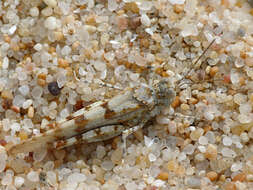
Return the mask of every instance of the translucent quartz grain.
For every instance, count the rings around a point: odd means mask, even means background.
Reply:
[[[11,124],[10,129],[11,127],[11,129],[14,133],[20,131],[20,124],[15,122],[16,123]]]
[[[46,174],[47,178],[47,181],[50,185],[55,186],[57,183],[57,178],[56,173],[52,171],[48,171]]]
[[[79,183],[85,181],[87,177],[84,175],[85,174],[75,172],[75,173],[72,174],[68,176],[67,180],[69,184],[70,182],[70,184],[73,183]]]
[[[202,128],[197,128],[197,129],[191,132],[190,137],[192,140],[197,141],[200,137],[201,136],[203,135],[204,131]]]
[[[221,152],[224,157],[233,158],[235,158],[237,154],[231,149],[226,147],[225,147],[223,148],[222,148]]]
[[[55,7],[57,5],[57,1],[55,0],[43,0],[43,2],[47,5],[51,7]]]
[[[106,160],[102,162],[101,167],[103,169],[107,171],[112,170],[112,169],[114,166],[113,162],[109,160]]]
[[[29,99],[25,101],[22,105],[23,108],[26,109],[30,107],[32,105],[33,101],[34,100]]]
[[[94,61],[94,63],[93,64],[96,70],[101,71],[106,70],[106,63],[101,61]]]
[[[55,165],[53,161],[47,161],[49,162],[45,162],[47,163],[43,166],[44,170],[48,171],[53,169]]]
[[[194,43],[193,41],[193,45],[196,47],[200,47],[201,43],[199,41],[195,41]]]
[[[152,162],[156,161],[157,158],[153,153],[149,153],[148,157],[150,162]]]
[[[43,47],[41,43],[37,43],[33,48],[37,51],[41,51]]]
[[[12,184],[13,178],[11,174],[10,173],[6,173],[6,176],[5,174],[1,181],[1,184],[4,185],[8,185]]]
[[[206,147],[204,146],[198,146],[198,148],[201,153],[205,153],[206,151]]]
[[[6,118],[2,120],[2,124],[4,132],[5,131],[9,131],[10,129],[10,120]]]
[[[10,27],[8,34],[11,35],[13,35],[15,32],[17,28],[17,26],[16,25],[12,25],[14,26]]]
[[[8,43],[3,43],[1,46],[1,51],[3,52],[7,52],[9,50],[10,46],[10,44]]]
[[[119,164],[121,161],[123,154],[123,152],[121,148],[118,148],[114,151],[113,152],[111,155],[111,161],[115,164]]]
[[[68,46],[64,46],[61,51],[61,54],[64,56],[69,55],[71,52],[71,48]]]
[[[195,150],[195,146],[191,144],[189,144],[184,147],[183,152],[184,152],[189,155],[193,154],[194,150]]]
[[[52,59],[52,55],[50,53],[43,51],[41,52],[40,53],[40,59],[43,65],[47,66],[49,61]]]
[[[247,96],[240,93],[238,93],[234,95],[234,102],[239,105],[245,103],[247,100]]]
[[[70,10],[71,10],[70,7],[70,6],[69,2],[59,1],[58,2],[58,7],[60,8],[63,15],[68,15]]]
[[[200,162],[205,160],[206,159],[204,155],[205,154],[199,153],[195,155],[196,162],[197,161],[199,161]]]
[[[41,14],[46,17],[51,16],[53,13],[53,9],[51,7],[47,7],[43,9],[42,8]]]
[[[116,0],[112,0],[108,1],[108,10],[112,12],[113,11],[117,9],[118,5]]]
[[[125,185],[126,190],[129,190],[138,189],[138,188],[137,184],[133,182],[130,182]]]
[[[205,136],[208,140],[208,142],[214,144],[216,140],[215,135],[212,131],[208,131],[205,135]]]
[[[243,141],[241,142],[247,143],[249,141],[249,137],[248,133],[244,132],[240,134],[240,139]]]
[[[64,108],[60,113],[60,117],[65,118],[68,116],[69,116],[69,112],[67,108]]]
[[[28,111],[27,115],[29,118],[33,118],[34,114],[34,109],[31,105],[28,109]]]
[[[42,96],[43,92],[43,88],[39,86],[36,86],[32,89],[31,94],[34,99],[40,98]]]
[[[102,146],[97,146],[96,153],[98,159],[101,159],[105,156],[106,152],[104,147]]]
[[[156,121],[160,124],[162,125],[165,124],[169,124],[170,120],[170,119],[164,116],[160,115],[161,116],[156,117]]]
[[[82,169],[86,167],[86,163],[82,160],[78,160],[77,162],[76,160],[76,167]],[[84,173],[86,172],[81,172]]]
[[[144,136],[144,142],[146,147],[151,147],[154,143],[153,139],[150,138],[146,136]]]
[[[24,96],[28,95],[30,90],[29,86],[27,85],[23,85],[18,88],[18,89],[20,93]]]
[[[218,154],[216,145],[210,144],[208,144],[205,155],[206,157],[207,158],[211,160],[213,160],[217,158],[217,152]]]
[[[27,78],[27,73],[24,71],[22,71],[16,74],[18,74],[18,80],[23,81],[25,81]]]
[[[152,9],[150,8],[152,8],[154,3],[149,1],[143,1],[145,2],[138,3],[138,5],[139,9],[143,11],[148,11]]]
[[[27,118],[28,119],[24,119],[22,123],[23,127],[22,125],[23,129],[29,129],[33,128],[34,124],[33,124],[32,120]]]
[[[113,61],[115,56],[114,52],[108,52],[104,54],[104,58],[108,61]]]
[[[199,178],[195,177],[189,177],[187,178],[186,179],[186,185],[191,188],[200,188],[201,184],[201,180]]]
[[[181,152],[178,156],[178,161],[180,162],[187,159],[187,157],[185,153],[183,152]]]
[[[237,162],[235,163],[233,163],[231,167],[231,171],[234,172],[236,172],[242,169],[243,165],[240,161],[239,163]]]
[[[243,124],[246,124],[252,122],[252,115],[250,114],[244,115],[246,114],[239,114],[238,117],[238,121]]]
[[[2,69],[8,69],[9,65],[9,61],[8,57],[4,57],[2,63]]]
[[[161,187],[165,185],[165,181],[159,180],[160,179],[156,180],[151,184],[156,187]]]
[[[16,176],[14,180],[14,183],[15,187],[19,188],[24,184],[24,180],[25,181],[23,177],[17,176]]]
[[[172,121],[172,122],[169,123],[168,128],[170,134],[176,134],[177,130],[177,124],[176,123]]]
[[[148,27],[149,25],[150,27],[151,22],[149,18],[146,14],[142,14],[141,17],[141,21],[143,25]]]
[[[199,144],[203,145],[207,145],[208,143],[208,138],[204,136],[201,136],[198,141],[199,143]]]
[[[57,28],[57,19],[55,17],[51,16],[47,18],[44,23],[44,26],[50,30],[53,30]]]
[[[172,5],[179,4],[184,4],[185,2],[185,0],[169,0],[169,1]]]
[[[61,180],[65,177],[70,175],[71,171],[71,169],[67,168],[64,168],[60,169],[60,170],[58,174],[59,181],[60,180]]]
[[[231,137],[226,136],[222,138],[224,139],[222,141],[224,146],[231,146],[233,141],[232,141]]]
[[[162,159],[165,161],[170,161],[168,160],[172,159],[172,152],[170,148],[165,148],[167,149],[162,150]]]
[[[207,110],[204,112],[204,116],[207,120],[212,121],[214,119],[214,115],[211,111]]]
[[[35,171],[30,171],[27,175],[27,179],[33,182],[38,182],[39,180],[39,173]]]
[[[241,114],[247,114],[251,112],[252,111],[252,107],[250,103],[244,103],[239,106],[239,110]]]
[[[235,85],[239,83],[239,81],[240,77],[238,73],[234,71],[235,72],[232,71],[230,75],[230,79],[233,85],[234,84]]]
[[[80,66],[78,72],[80,76],[84,76],[88,73],[81,67]]]
[[[26,170],[31,167],[31,165],[27,163],[25,163],[27,162],[23,160],[25,159],[19,158],[18,158],[14,160],[11,160],[10,164],[11,164],[13,170],[17,173],[22,173]]]
[[[242,148],[243,145],[240,143],[240,137],[236,135],[234,135],[230,138],[232,138],[233,144],[235,144],[237,148]]]
[[[39,9],[37,7],[34,7],[30,8],[29,12],[32,17],[36,17],[39,16]]]
[[[16,95],[13,100],[13,105],[18,107],[22,107],[23,103],[25,102],[25,98],[24,97],[20,95]]]
[[[102,188],[102,189],[106,189],[104,190],[109,189],[107,190],[113,189],[122,190],[121,187],[123,187],[118,184],[120,183],[116,183],[118,182],[111,180],[106,181],[103,185]],[[95,190],[101,190],[97,187],[92,188]],[[77,189],[79,190],[86,189],[84,188],[79,188],[81,189]]]

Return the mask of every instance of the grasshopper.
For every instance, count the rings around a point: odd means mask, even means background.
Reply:
[[[168,88],[168,83],[163,80],[155,83],[153,88],[142,87],[135,89],[130,88],[118,95],[107,101],[98,101],[74,113],[64,121],[57,124],[55,128],[47,131],[46,132],[21,143],[10,148],[9,152],[14,154],[34,150],[42,146],[53,147],[58,149],[69,146],[81,141],[86,142],[94,142],[108,139],[117,136],[126,130],[134,126],[143,126],[146,122],[160,113],[162,109],[162,107],[170,105],[176,93],[170,88]]]
[[[55,128],[49,130],[44,133],[40,134],[7,149],[10,154],[15,154],[33,151],[42,147],[59,149],[79,143],[88,143],[101,141],[109,139],[119,135],[123,133],[123,146],[126,146],[125,140],[128,135],[141,128],[145,125],[145,123],[161,113],[164,107],[168,107],[174,99],[176,93],[174,89],[170,87],[168,80],[159,78],[155,80],[152,79],[151,85],[141,84],[134,88],[128,88],[117,95],[108,100],[96,102],[77,111],[63,121],[56,124]],[[216,40],[213,40],[197,60],[198,61],[205,53],[214,42]]]

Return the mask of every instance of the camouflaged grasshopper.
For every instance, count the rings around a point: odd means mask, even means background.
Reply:
[[[120,94],[107,101],[99,101],[77,111],[60,123],[53,129],[49,130],[44,133],[27,140],[10,148],[8,152],[13,153],[13,154],[35,150],[42,146],[53,147],[58,149],[78,143],[81,141],[87,143],[105,140],[119,135],[124,131],[131,132],[126,130],[130,130],[134,125],[136,130],[140,128],[149,120],[160,113],[163,106],[169,106],[175,96],[174,90],[168,87],[168,82],[164,80],[160,81],[156,81],[153,87],[151,88],[143,86],[136,89],[127,89]]]
[[[143,127],[145,123],[161,113],[162,109],[169,106],[174,99],[175,95],[174,89],[170,88],[167,80],[163,79],[159,80],[153,80],[151,85],[140,85],[135,88],[128,88],[118,95],[106,101],[99,101],[92,104],[77,111],[60,123],[57,123],[55,128],[33,137],[32,138],[13,146],[8,149],[9,153],[14,154],[33,151],[43,146],[59,149],[79,143],[88,143],[106,140],[119,135],[124,134],[123,140],[125,141],[127,135]],[[201,57],[212,44],[215,41],[213,40],[203,53],[197,60],[198,61]]]

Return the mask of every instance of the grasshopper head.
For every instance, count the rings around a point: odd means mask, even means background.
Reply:
[[[147,106],[148,106],[151,111],[153,108],[162,106],[163,107],[169,106],[172,101],[174,100],[175,96],[175,92],[171,87],[170,89],[168,81],[164,80],[155,80],[152,86],[153,87],[148,86],[144,86],[144,85],[134,90],[134,95],[135,99],[141,102]]]
[[[154,95],[156,99],[157,104],[163,106],[169,106],[174,99],[176,94],[174,90],[173,89],[169,87],[169,85],[168,81],[164,80],[163,80],[156,82],[156,84],[154,86]]]

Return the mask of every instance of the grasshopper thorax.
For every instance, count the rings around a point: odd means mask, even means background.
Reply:
[[[134,98],[145,105],[151,110],[155,108],[161,107],[165,107],[170,105],[170,104],[174,99],[175,95],[175,91],[171,88],[169,86],[168,81],[164,80],[155,80],[152,86],[142,85],[141,85],[137,88],[134,91]]]

